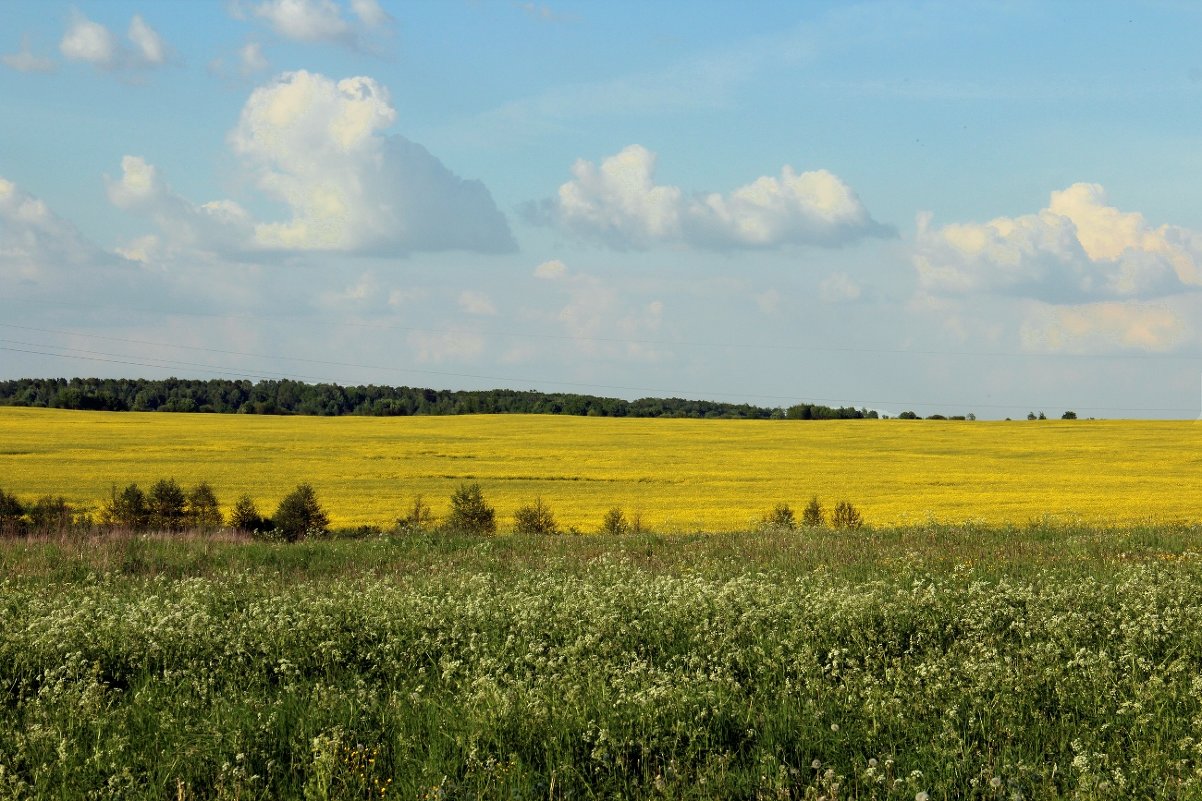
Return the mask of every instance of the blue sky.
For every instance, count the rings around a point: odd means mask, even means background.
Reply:
[[[1187,3],[658,3],[390,2],[386,0],[242,0],[178,3],[6,1],[0,18],[0,376],[235,376],[468,388],[500,386],[623,396],[670,395],[780,405],[805,401],[996,418],[1070,409],[1095,417],[1198,417],[1202,372],[1202,159],[1198,136],[1202,113],[1202,11]]]

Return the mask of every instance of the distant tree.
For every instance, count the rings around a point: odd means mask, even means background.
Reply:
[[[175,532],[183,530],[186,523],[185,510],[187,497],[179,484],[173,479],[161,479],[153,484],[147,494],[147,504],[149,516],[149,525],[153,530]]]
[[[1029,412],[1026,418],[1028,421],[1032,421],[1037,419],[1035,413],[1033,412]]]
[[[560,533],[551,508],[539,497],[531,504],[523,505],[516,510],[514,520],[514,532],[520,534],[536,534],[551,535]]]
[[[947,420],[947,416],[940,414],[931,414],[933,415],[928,415],[926,419],[931,420]]]
[[[294,542],[312,534],[324,533],[328,526],[328,517],[320,505],[313,487],[306,483],[302,483],[282,499],[272,519],[273,524],[285,541]]]
[[[771,528],[786,529],[790,530],[796,528],[796,522],[794,512],[788,504],[782,502],[775,505],[774,508],[763,517],[762,521],[764,525]]]
[[[435,522],[430,506],[426,503],[422,494],[416,494],[407,512],[396,521],[397,529],[403,532],[414,533],[429,528]]]
[[[803,511],[802,518],[802,525],[809,527],[816,527],[825,525],[825,512],[817,497],[813,495]]]
[[[71,527],[73,520],[73,509],[64,497],[46,495],[38,498],[27,508],[26,512],[32,529],[38,531],[62,531]]]
[[[620,535],[628,533],[630,525],[620,507],[615,506],[607,511],[603,517],[600,530],[602,534]]]
[[[846,501],[840,501],[835,507],[831,520],[832,526],[839,529],[857,529],[861,527],[864,521],[861,515],[852,504]]]
[[[211,486],[206,482],[202,482],[188,491],[185,503],[186,525],[207,531],[213,531],[221,528],[224,524],[224,519],[216,496]]]
[[[1045,413],[1041,410],[1038,414],[1038,420],[1045,420],[1047,419]]]
[[[246,533],[261,532],[271,527],[271,521],[263,518],[252,498],[244,493],[236,502],[230,517],[230,524],[232,528]]]
[[[1066,420],[1074,420],[1078,419],[1076,412],[1070,410],[1064,412],[1061,417],[1061,419]]]
[[[0,490],[0,536],[8,534],[19,534],[25,529],[24,522],[25,508],[16,496]]]
[[[975,414],[975,413],[970,412],[966,415],[966,419],[969,421],[975,421],[977,418]]]
[[[921,419],[915,412],[907,410],[897,415],[898,419]]]
[[[453,531],[476,534],[492,534],[496,532],[495,509],[486,502],[478,483],[466,484],[461,484],[451,497],[451,510],[446,522],[447,527]]]
[[[150,514],[145,493],[135,483],[131,483],[119,492],[114,484],[112,488],[110,498],[101,509],[101,523],[106,526],[139,531],[146,529],[150,519]]]

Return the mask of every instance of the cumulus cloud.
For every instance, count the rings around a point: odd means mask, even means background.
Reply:
[[[727,194],[707,193],[688,195],[679,187],[655,184],[656,154],[639,145],[631,145],[597,165],[581,158],[571,168],[573,179],[560,186],[556,197],[526,209],[533,221],[552,224],[579,237],[620,249],[646,249],[661,245],[682,245],[715,250],[780,247],[786,245],[840,246],[868,236],[892,236],[892,230],[874,221],[852,189],[826,169],[799,173],[786,164],[779,176],[763,176]]]
[[[533,275],[538,278],[545,280],[554,280],[564,276],[567,272],[566,265],[560,260],[549,260],[538,265],[535,269]]]
[[[52,59],[36,55],[33,51],[28,36],[23,36],[20,50],[14,53],[8,53],[0,56],[0,61],[8,67],[19,72],[30,73],[45,73],[55,71],[56,65]]]
[[[350,11],[355,20],[348,19],[343,6],[330,0],[263,0],[259,2],[235,2],[231,7],[236,17],[261,19],[277,35],[289,40],[310,43],[335,43],[353,47],[361,47],[365,36],[377,31],[386,30],[392,25],[392,19],[375,0],[350,0]]]
[[[119,41],[115,34],[104,25],[89,19],[79,12],[74,12],[59,46],[61,54],[69,60],[88,63],[96,68],[108,71],[123,69],[139,69],[161,66],[169,61],[169,48],[160,35],[139,15],[133,15],[127,31],[128,46]]]
[[[37,284],[54,274],[88,262],[98,254],[97,249],[83,239],[74,226],[54,214],[43,201],[23,190],[12,182],[0,177],[0,274],[6,282]]]
[[[384,132],[397,118],[385,88],[367,76],[335,81],[319,74],[299,71],[287,73],[252,93],[229,140],[234,151],[243,158],[263,191],[286,204],[292,214],[288,221],[257,224],[254,239],[261,248],[285,250],[326,250],[389,254],[413,251],[459,249],[493,252],[512,251],[516,247],[506,221],[482,182],[458,178],[420,144]]]
[[[824,302],[832,304],[845,303],[851,303],[860,299],[862,295],[862,289],[856,281],[844,273],[832,273],[819,284],[819,295]]]
[[[1107,204],[1104,189],[1098,184],[1079,183],[1051,194],[1049,205],[1036,213],[1012,218],[1000,217],[986,223],[959,223],[933,228],[929,215],[920,216],[913,260],[922,290],[943,294],[994,292],[1058,302],[1078,302],[1091,299],[1148,297],[1169,294],[1202,284],[1202,236],[1189,230],[1170,225],[1152,226],[1141,213],[1121,211]]]
[[[1107,301],[1096,303],[1062,306],[1040,304],[1031,311],[1021,328],[1020,335],[1024,349],[1033,352],[1060,352],[1083,353],[1119,350],[1161,352],[1169,351],[1186,341],[1190,333],[1182,316],[1166,306]]]
[[[484,316],[497,315],[497,310],[495,304],[488,296],[481,292],[470,290],[466,290],[460,293],[458,300],[459,307],[468,314]]]
[[[253,223],[248,213],[235,201],[219,200],[196,205],[179,195],[165,183],[154,166],[137,156],[127,155],[122,160],[122,176],[117,179],[106,178],[108,198],[116,207],[145,215],[152,219],[166,237],[169,250],[194,249],[212,251],[243,250],[249,245],[253,234]],[[159,250],[159,240],[142,237],[126,249],[126,256],[141,261],[150,261]]]

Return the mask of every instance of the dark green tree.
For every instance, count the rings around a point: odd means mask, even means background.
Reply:
[[[1066,420],[1074,420],[1079,419],[1075,411],[1070,410],[1063,413],[1061,419]]]
[[[812,497],[803,510],[802,517],[802,525],[809,527],[817,527],[825,525],[825,512],[816,495]]]
[[[25,530],[24,514],[26,509],[16,496],[0,490],[0,536],[20,534]]]
[[[62,531],[71,527],[73,519],[73,509],[64,497],[47,495],[40,497],[29,506],[26,512],[32,529],[45,532]]]
[[[188,491],[185,503],[185,516],[188,526],[207,531],[213,531],[221,528],[225,524],[218,500],[211,486],[206,482],[202,482]]]
[[[149,516],[149,524],[152,529],[159,531],[175,532],[182,531],[186,525],[186,495],[178,483],[173,478],[157,480],[147,493],[147,504]]]
[[[532,504],[523,505],[516,510],[514,521],[514,531],[519,534],[540,534],[551,535],[560,533],[551,508],[538,496]]]
[[[603,518],[600,530],[602,534],[621,535],[628,533],[630,529],[630,525],[625,516],[621,508],[615,506],[606,512]]]
[[[284,540],[290,542],[295,542],[307,536],[325,533],[329,522],[328,517],[320,505],[313,487],[306,483],[302,483],[282,499],[272,519],[273,524]]]
[[[849,501],[841,501],[836,504],[831,520],[832,526],[839,529],[859,529],[864,523],[862,516]]]
[[[246,533],[262,532],[271,527],[271,522],[262,517],[253,499],[248,495],[243,494],[236,502],[230,517],[230,526],[236,530]]]
[[[495,509],[486,502],[478,483],[466,484],[460,485],[451,497],[451,510],[446,522],[447,527],[453,531],[476,534],[492,534],[496,532]]]
[[[763,517],[762,522],[766,527],[780,529],[794,529],[796,526],[796,521],[794,513],[791,507],[787,504],[782,502],[776,504],[772,510]]]
[[[101,523],[106,526],[137,531],[145,530],[149,526],[150,514],[145,493],[134,482],[120,491],[113,485],[110,498],[101,509]]]

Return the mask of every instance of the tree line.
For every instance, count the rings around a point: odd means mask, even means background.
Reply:
[[[406,386],[314,384],[291,380],[180,379],[24,378],[0,382],[0,405],[107,411],[145,411],[335,416],[347,415],[386,416],[486,414],[544,414],[612,417],[762,419],[875,419],[879,415],[872,409],[801,403],[785,408],[671,398],[643,398],[632,401],[592,395],[499,389],[483,390],[439,390]]]
[[[20,536],[81,531],[151,532],[169,534],[188,532],[213,533],[229,529],[259,540],[291,542],[330,534],[328,514],[319,501],[313,486],[304,482],[286,495],[269,517],[263,515],[250,495],[240,496],[227,516],[210,484],[203,481],[186,490],[173,477],[158,480],[145,490],[136,483],[113,485],[109,496],[96,511],[72,506],[62,496],[44,496],[27,503],[0,488],[0,536]],[[499,531],[496,510],[486,499],[479,483],[462,483],[450,497],[450,509],[444,520],[438,520],[422,495],[416,494],[391,527],[392,534],[432,532],[491,536]],[[828,526],[854,530],[865,524],[861,515],[848,501],[840,501],[829,516],[815,495],[797,519],[790,505],[779,503],[759,520],[758,527],[776,529]],[[517,534],[559,535],[585,533],[574,527],[563,528],[557,521],[551,507],[539,496],[515,509],[511,530]],[[613,506],[601,518],[597,533],[618,535],[646,533],[640,512],[628,514],[619,506]],[[339,532],[345,537],[387,533],[379,527],[363,526]]]

